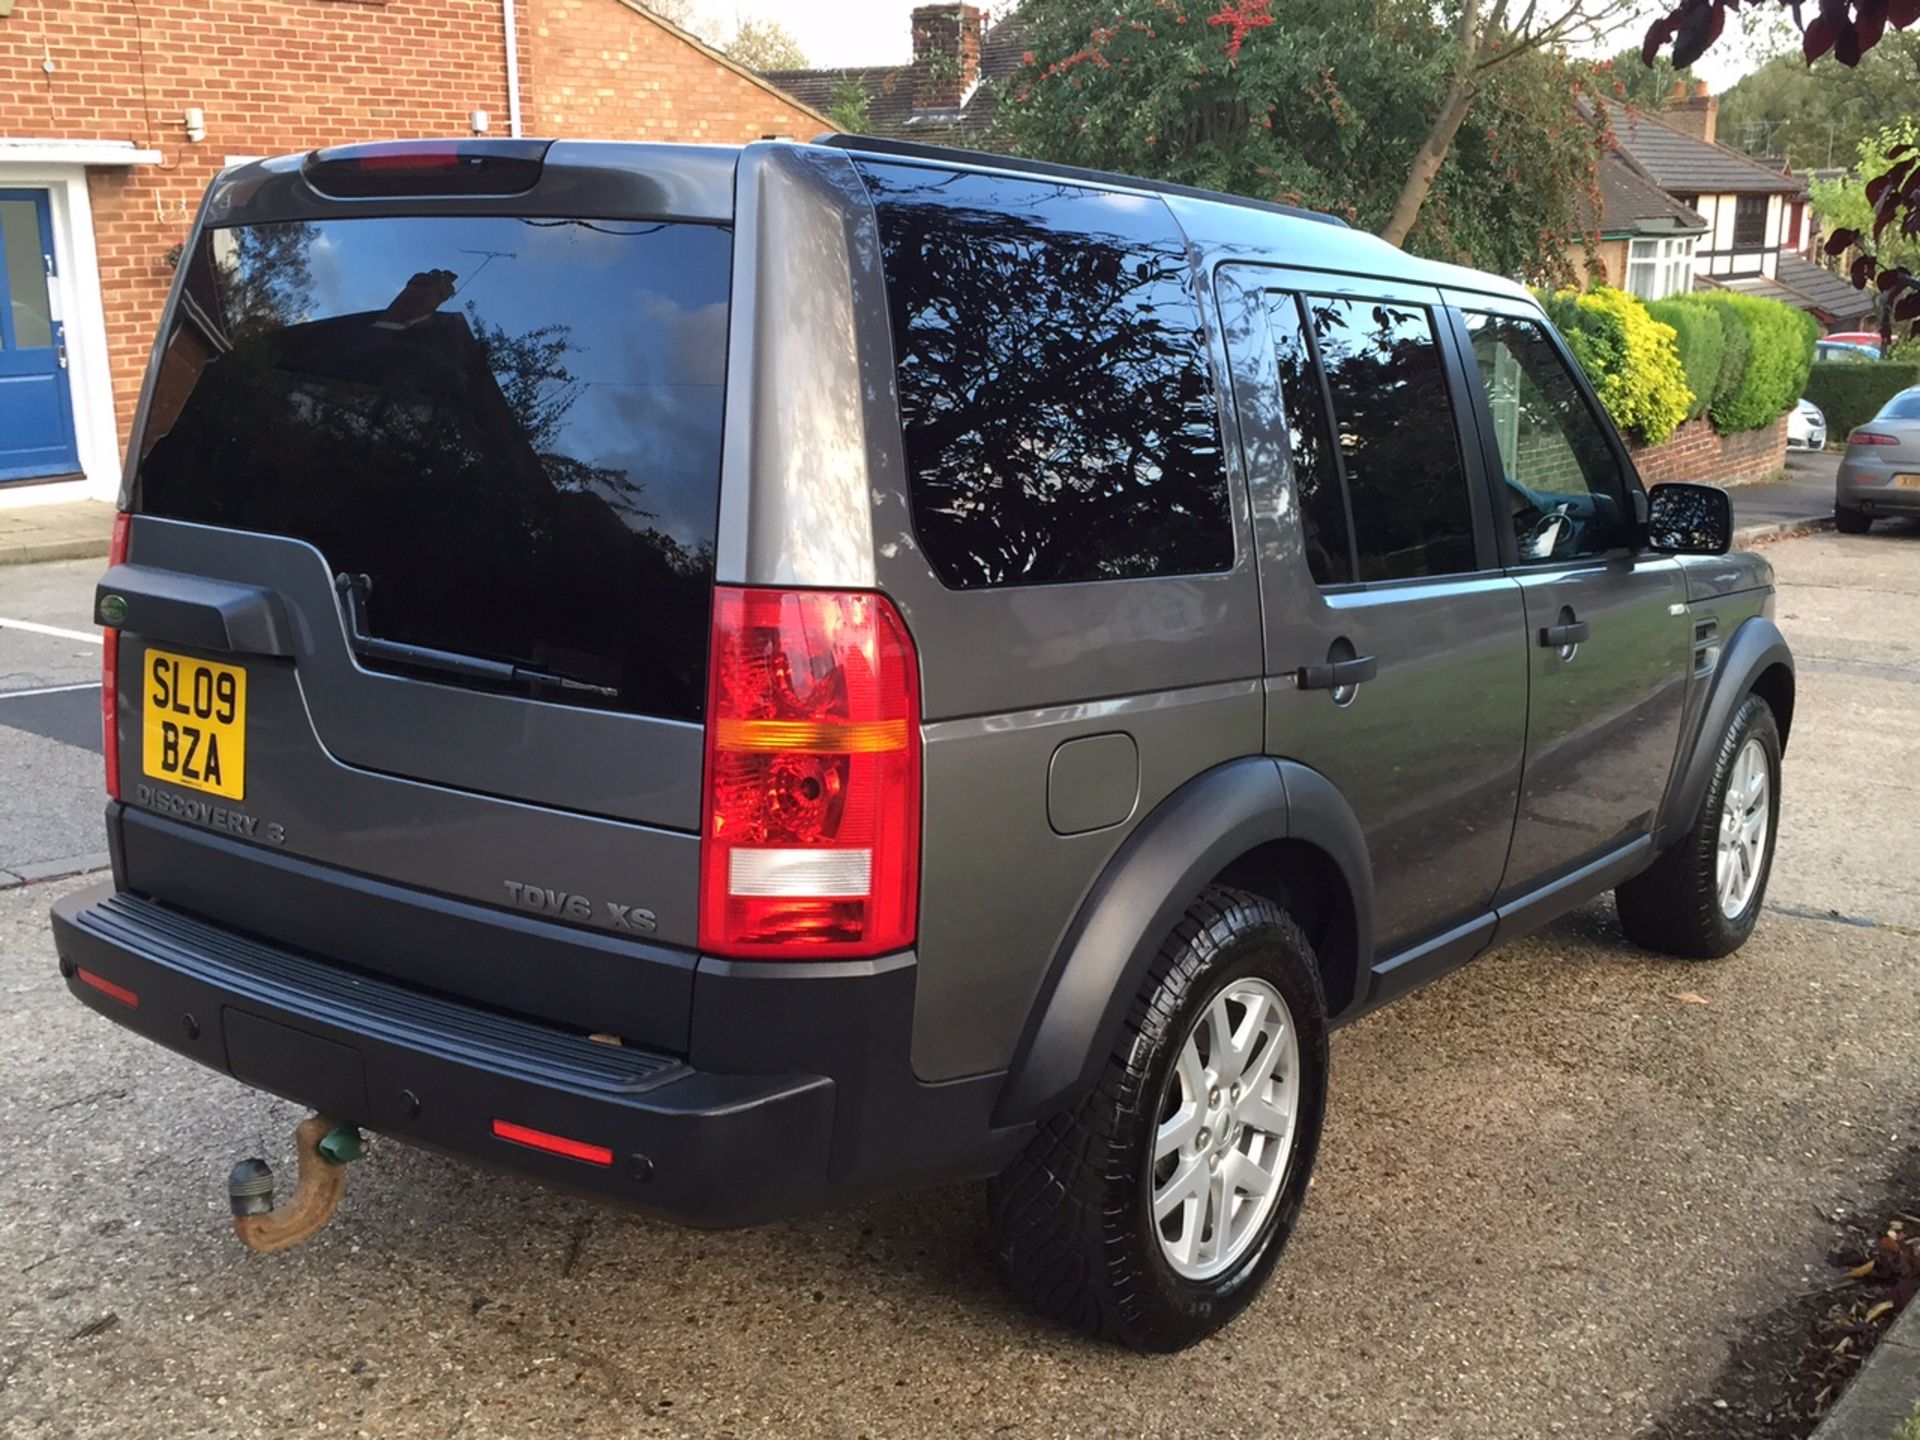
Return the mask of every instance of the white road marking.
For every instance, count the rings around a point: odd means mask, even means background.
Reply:
[[[86,690],[99,690],[101,682],[91,681],[11,691],[0,691],[0,702],[12,699]]]
[[[73,640],[97,645],[104,644],[101,631],[83,631],[48,625],[37,622],[0,617],[0,629],[15,629],[26,632]]]

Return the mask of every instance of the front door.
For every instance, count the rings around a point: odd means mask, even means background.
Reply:
[[[1685,584],[1678,562],[1636,547],[1639,483],[1563,349],[1538,314],[1523,305],[1460,295],[1464,335],[1479,379],[1475,401],[1487,447],[1503,555],[1525,598],[1530,694],[1525,773],[1501,900],[1511,901],[1613,855],[1649,834],[1676,754],[1692,650]]]
[[[53,300],[54,244],[48,192],[36,189],[0,189],[0,482],[72,473],[78,469],[63,323],[55,316]]]
[[[1437,291],[1388,283],[1235,267],[1222,273],[1220,294],[1254,514],[1266,643],[1266,748],[1326,775],[1351,806],[1364,833],[1374,874],[1375,999],[1469,956],[1491,931],[1490,905],[1506,862],[1520,779],[1526,712],[1527,661],[1520,587],[1498,565],[1485,484],[1460,435],[1474,436],[1466,378]]]

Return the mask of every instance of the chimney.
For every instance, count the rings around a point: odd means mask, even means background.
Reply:
[[[961,3],[922,4],[912,12],[914,108],[918,110],[948,110],[958,108],[979,77],[982,24],[982,11],[977,5]]]
[[[1710,94],[1707,81],[1695,79],[1690,88],[1683,82],[1677,83],[1673,94],[1660,111],[1660,119],[1672,127],[1709,143],[1716,142],[1718,98]]]

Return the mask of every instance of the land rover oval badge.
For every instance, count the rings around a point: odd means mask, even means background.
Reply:
[[[107,594],[100,597],[97,608],[99,622],[104,625],[118,627],[125,621],[127,610],[127,601],[117,594]]]

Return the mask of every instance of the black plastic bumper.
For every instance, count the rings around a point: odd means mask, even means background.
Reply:
[[[402,986],[256,939],[108,885],[64,897],[52,912],[60,968],[75,996],[110,1019],[246,1083],[371,1129],[692,1224],[724,1227],[759,1223],[869,1192],[992,1172],[1023,1138],[987,1127],[999,1076],[932,1086],[914,1081],[905,1057],[911,1025],[912,968],[862,967],[808,980],[717,961],[694,1008],[695,1060],[706,1050],[717,1067],[703,1070],[681,1058],[598,1043],[577,1034]],[[495,1122],[524,1127],[607,1151],[607,1163],[552,1154],[496,1136]]]

